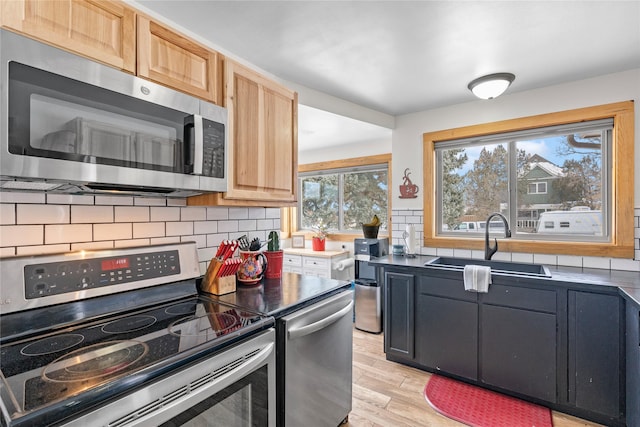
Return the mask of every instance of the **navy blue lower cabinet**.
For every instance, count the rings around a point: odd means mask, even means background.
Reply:
[[[589,411],[600,417],[606,425],[624,419],[625,393],[625,367],[621,362],[625,360],[623,355],[624,337],[622,326],[623,306],[621,298],[617,295],[612,295],[570,290],[568,294],[568,355],[569,403],[579,409]]]
[[[626,379],[626,414],[627,426],[632,427],[640,427],[640,306],[636,305],[630,301],[627,301],[626,306],[626,368],[627,372]]]
[[[385,309],[384,313],[385,351],[388,358],[413,360],[414,356],[414,308],[415,304],[414,293],[415,286],[413,274],[409,274],[390,272],[385,272],[385,296],[384,301]]]
[[[458,290],[464,292],[463,287],[459,280],[427,277],[420,276],[416,298],[416,316],[415,359],[418,364],[430,368],[436,372],[443,372],[475,381],[478,377],[478,307],[475,294],[467,293],[468,300],[455,299],[446,297]],[[444,297],[442,290],[449,290]]]
[[[480,381],[485,384],[516,392],[552,403],[556,403],[557,375],[557,332],[555,314],[490,305],[483,305],[481,309],[480,348]]]

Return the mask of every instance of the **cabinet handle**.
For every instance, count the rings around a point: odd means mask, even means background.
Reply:
[[[293,328],[288,331],[289,339],[293,339],[310,334],[325,328],[338,320],[351,311],[353,307],[353,301],[350,301],[348,305],[339,311],[317,322],[298,328]]]

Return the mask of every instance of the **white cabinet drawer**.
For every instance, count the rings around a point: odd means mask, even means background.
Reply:
[[[331,260],[332,259],[328,258],[304,257],[303,262],[303,267],[305,270],[310,269],[331,269]]]
[[[283,272],[288,272],[298,274],[303,274],[302,267],[295,267],[283,265]]]
[[[283,267],[287,266],[296,267],[302,267],[302,257],[298,255],[296,255],[284,254],[283,259]]]

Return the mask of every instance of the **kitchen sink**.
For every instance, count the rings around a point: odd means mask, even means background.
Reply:
[[[463,270],[466,265],[472,265],[487,266],[491,267],[492,272],[498,273],[520,275],[524,275],[540,277],[552,277],[546,266],[539,264],[520,263],[514,262],[474,259],[447,257],[438,257],[425,263],[424,266],[432,266],[458,270]]]

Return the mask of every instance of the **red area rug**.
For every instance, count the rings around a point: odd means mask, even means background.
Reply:
[[[551,411],[547,408],[520,400],[515,398],[438,375],[432,375],[425,387],[424,394],[427,401],[435,410],[445,416],[473,427],[552,427]]]

